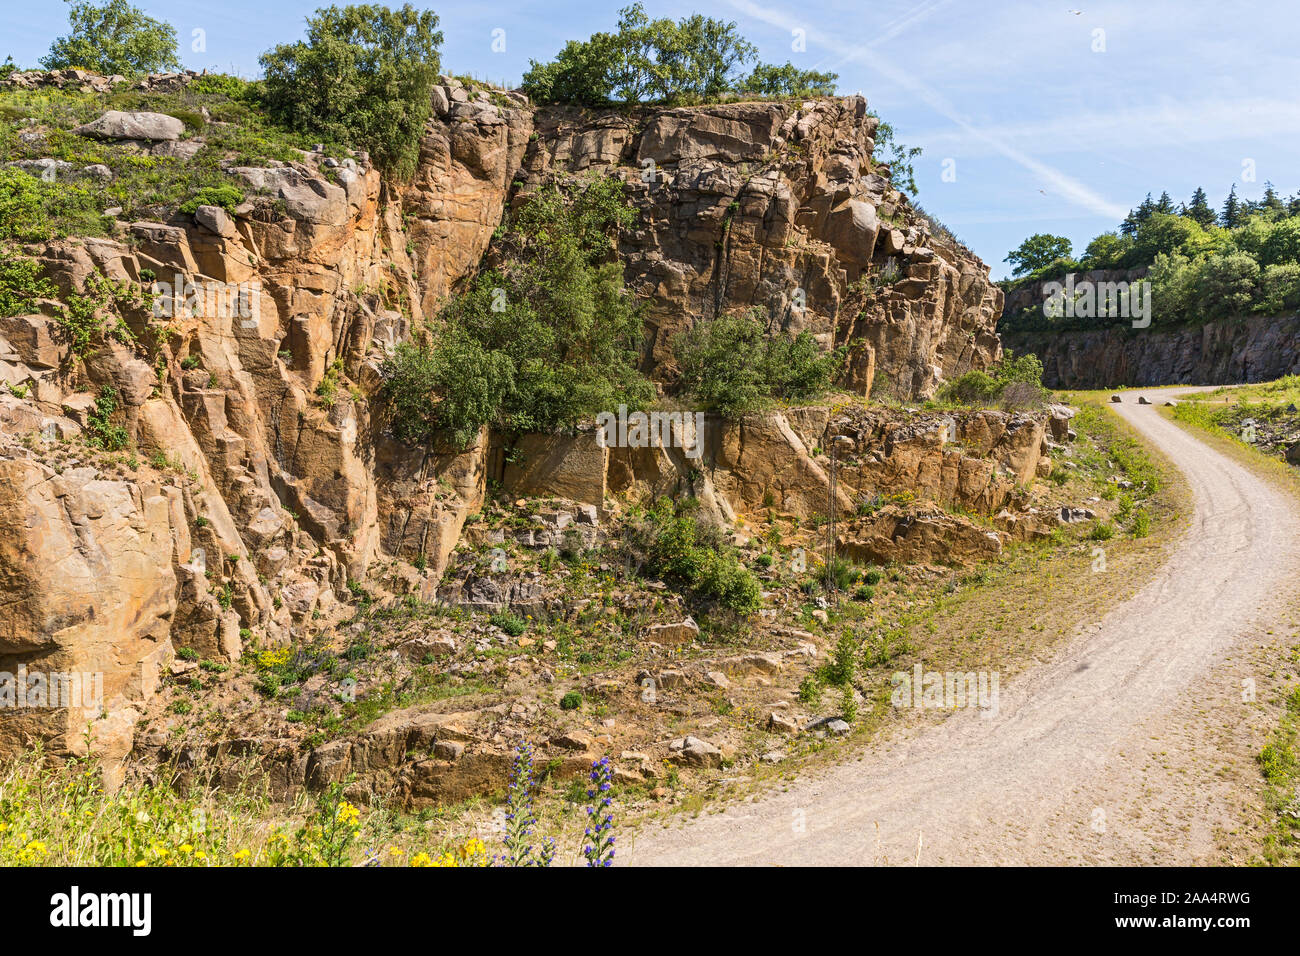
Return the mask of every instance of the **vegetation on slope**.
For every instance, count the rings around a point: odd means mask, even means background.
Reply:
[[[1203,190],[1198,189],[1191,202],[1176,208],[1166,192],[1157,203],[1148,199],[1128,216],[1118,232],[1104,232],[1091,241],[1082,257],[1074,258],[1068,238],[1037,233],[1008,255],[1016,279],[1003,284],[1008,293],[1085,271],[1147,268],[1151,284],[1152,317],[1155,324],[1176,325],[1250,314],[1275,315],[1300,308],[1300,193],[1285,201],[1269,183],[1259,202],[1240,202],[1232,191],[1218,216],[1207,206]],[[998,327],[1003,331],[1073,328],[1105,323],[1107,319],[1044,315],[1040,300],[1019,314],[1004,316]]]
[[[620,179],[591,177],[564,191],[554,184],[537,191],[504,225],[499,240],[502,264],[484,272],[445,304],[422,343],[403,343],[384,365],[385,392],[390,404],[394,434],[408,443],[426,441],[442,430],[460,447],[468,444],[485,424],[509,433],[566,429],[622,403],[637,409],[653,398],[653,389],[637,368],[643,326],[635,303],[623,289],[622,268],[614,257],[613,236],[634,219]]]

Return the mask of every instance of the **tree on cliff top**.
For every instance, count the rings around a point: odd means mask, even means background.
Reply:
[[[757,49],[739,34],[735,21],[720,21],[697,14],[677,21],[666,18],[650,20],[640,1],[620,10],[616,33],[596,32],[587,41],[570,41],[553,62],[543,63],[533,60],[523,80],[523,89],[537,102],[596,106],[609,104],[649,102],[675,104],[715,102],[730,94],[780,97],[833,94],[836,74],[799,70],[789,63],[781,67],[759,63],[747,77],[738,76],[739,67],[756,59]]]
[[[1072,251],[1072,244],[1068,238],[1047,234],[1035,234],[1024,241],[1019,247],[1008,254],[1004,261],[1013,266],[1012,274],[1018,276],[1034,272],[1047,266],[1060,259],[1068,259]]]
[[[179,68],[176,31],[170,24],[151,18],[124,0],[108,0],[98,7],[85,0],[68,0],[70,33],[52,42],[49,54],[40,60],[41,65],[50,70],[77,67],[108,75],[119,74],[127,76]]]
[[[406,5],[395,11],[378,4],[320,8],[307,22],[307,41],[280,45],[262,55],[266,106],[275,118],[291,128],[341,142],[355,142],[368,150],[377,166],[396,179],[409,176],[417,166],[419,139],[431,110],[431,93],[440,69],[439,47],[443,39],[436,14]]]

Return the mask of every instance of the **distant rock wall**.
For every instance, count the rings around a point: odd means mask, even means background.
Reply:
[[[1002,334],[1003,346],[1018,353],[1035,353],[1044,363],[1044,384],[1054,388],[1107,388],[1125,385],[1146,386],[1169,384],[1226,384],[1267,381],[1289,374],[1300,374],[1300,315],[1274,317],[1257,316],[1212,322],[1199,326],[1165,330],[1155,326],[1147,329],[1117,328],[1057,332],[1019,332]]]

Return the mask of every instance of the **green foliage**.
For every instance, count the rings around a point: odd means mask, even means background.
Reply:
[[[127,447],[129,437],[124,427],[113,423],[112,419],[119,406],[119,394],[113,386],[105,384],[101,389],[100,396],[96,399],[95,408],[88,416],[87,442],[92,446],[107,451],[116,451]]]
[[[1300,308],[1300,195],[1285,204],[1269,184],[1263,199],[1247,203],[1230,194],[1222,216],[1216,217],[1198,188],[1191,204],[1176,209],[1165,193],[1157,203],[1148,198],[1123,223],[1119,233],[1106,231],[1092,240],[1079,262],[1068,258],[1068,245],[1052,245],[1047,242],[1061,237],[1034,236],[1008,257],[1020,279],[1006,284],[1008,292],[1078,271],[1147,269],[1153,323],[1164,325],[1186,324],[1252,314],[1276,315]],[[999,325],[1004,330],[1075,328],[1107,319],[1044,315],[1039,301],[1017,313],[1005,315]]]
[[[1258,310],[1264,314],[1275,314],[1300,309],[1300,262],[1289,262],[1265,266],[1260,281],[1260,299]]]
[[[180,211],[189,214],[193,214],[199,206],[207,205],[220,207],[232,215],[236,207],[244,201],[244,193],[234,185],[224,185],[210,186],[201,189],[179,207]]]
[[[438,18],[432,11],[419,12],[409,3],[395,11],[379,4],[322,7],[307,21],[307,41],[280,45],[259,57],[264,71],[265,103],[272,115],[289,127],[339,141],[354,140],[369,151],[377,165],[395,178],[408,177],[415,169],[424,124],[431,111],[431,91],[439,73],[442,33],[437,30]]]
[[[58,291],[45,276],[42,268],[35,260],[21,256],[14,248],[0,245],[0,317],[25,314],[34,311],[37,299],[54,297]]]
[[[596,33],[585,41],[570,41],[552,63],[532,61],[521,86],[536,102],[600,105],[612,102],[635,103],[639,102],[686,103],[714,102],[736,88],[736,67],[755,58],[756,48],[741,37],[734,22],[724,22],[695,14],[675,22],[670,19],[649,20],[640,1],[620,10],[616,33]]]
[[[815,674],[809,674],[802,679],[798,692],[798,698],[802,703],[812,706],[819,704],[823,693],[823,686]]]
[[[390,403],[394,434],[405,442],[425,441],[442,429],[459,448],[469,443],[484,424],[512,433],[555,431],[624,403],[637,408],[652,399],[654,391],[637,369],[643,326],[633,300],[624,292],[621,267],[613,258],[613,237],[634,220],[620,180],[593,177],[566,194],[554,185],[540,190],[513,216],[500,240],[502,266],[481,274],[441,310],[431,344],[401,346],[384,366],[385,391]]]
[[[792,63],[788,62],[782,66],[761,63],[757,64],[749,75],[739,84],[737,91],[743,95],[767,99],[808,98],[835,96],[838,74],[797,69]]]
[[[124,0],[108,0],[97,6],[85,0],[68,0],[70,33],[54,41],[47,56],[40,60],[41,65],[50,70],[77,67],[107,75],[120,74],[125,76],[178,69],[181,65],[177,55],[176,29],[169,24],[152,18]]]
[[[1042,385],[1043,365],[1036,355],[1028,354],[1017,357],[1012,350],[1007,349],[1000,360],[992,365],[988,371],[972,370],[945,386],[940,393],[940,400],[969,405],[989,404],[1000,399],[1016,404],[1036,404],[1045,398],[1046,393]]]
[[[651,573],[679,581],[689,587],[699,598],[715,601],[725,609],[740,614],[752,613],[761,606],[761,590],[758,580],[741,562],[734,548],[726,544],[717,529],[700,524],[696,516],[698,501],[691,499],[675,505],[669,498],[660,498],[648,512],[644,520],[631,530],[634,546],[643,550]]]
[[[1098,521],[1093,527],[1089,535],[1090,539],[1096,541],[1103,541],[1111,539],[1115,535],[1115,530],[1114,526],[1107,522]]]
[[[773,400],[808,401],[827,391],[847,352],[844,346],[824,354],[806,330],[793,337],[780,333],[768,337],[757,313],[726,314],[698,323],[674,342],[680,370],[679,387],[703,408],[731,417],[761,408]]]
[[[1078,265],[1085,270],[1105,270],[1122,268],[1132,248],[1133,243],[1131,238],[1120,236],[1116,231],[1101,233],[1091,241],[1086,248],[1084,256]]]
[[[696,14],[674,21],[668,18],[650,19],[640,1],[620,10],[615,33],[599,32],[584,41],[569,41],[552,62],[532,60],[521,84],[535,102],[596,106],[609,104],[653,102],[677,105],[716,102],[728,97],[797,98],[834,95],[837,74],[798,69],[788,62],[782,66],[757,62],[749,74],[741,75],[740,67],[755,60],[757,49],[740,35],[735,22],[717,20]]]
[[[98,195],[83,184],[72,182],[48,182],[15,168],[0,168],[0,241],[36,242],[81,233],[98,234],[103,228]]]
[[[582,705],[582,694],[576,691],[568,691],[560,700],[559,705],[562,710],[576,710]]]
[[[500,628],[511,637],[519,637],[527,631],[527,622],[521,617],[508,610],[501,610],[489,616],[489,623]]]
[[[127,282],[111,279],[98,272],[92,272],[85,278],[82,292],[73,292],[66,295],[57,321],[61,332],[68,338],[74,355],[85,357],[107,338],[127,344],[135,343],[135,336],[121,314],[124,309],[139,309],[147,304],[144,292]]]
[[[1069,259],[1073,248],[1070,240],[1064,237],[1040,233],[1027,238],[1017,249],[1010,252],[1003,261],[1012,264],[1012,274],[1018,276],[1036,272],[1062,259]]]
[[[921,147],[908,147],[897,141],[892,125],[878,118],[878,125],[875,135],[875,154],[884,154],[890,167],[891,179],[895,186],[911,194],[918,193],[918,188],[914,174],[913,161],[923,153]]]

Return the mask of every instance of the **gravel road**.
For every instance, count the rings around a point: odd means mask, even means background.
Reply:
[[[1114,410],[1152,441],[1184,474],[1195,498],[1188,530],[1147,585],[1098,622],[1080,622],[1084,630],[1047,661],[1000,684],[997,714],[971,708],[880,745],[753,800],[665,827],[653,823],[632,842],[629,862],[641,865],[1039,864],[1044,863],[1194,863],[1213,859],[1215,834],[1235,828],[1239,805],[1228,766],[1246,767],[1257,741],[1231,737],[1241,718],[1243,662],[1283,617],[1300,586],[1300,519],[1293,499],[1159,415],[1155,407],[1185,390],[1151,391],[1152,406],[1137,405],[1138,391],[1127,392]],[[1105,574],[1090,574],[1077,587],[1106,587]]]

